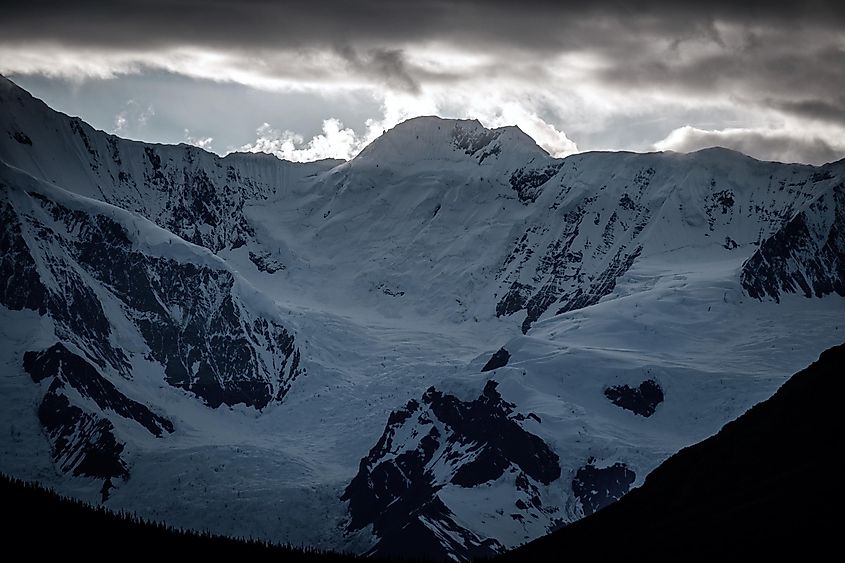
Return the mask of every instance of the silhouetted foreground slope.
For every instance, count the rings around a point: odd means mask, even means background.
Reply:
[[[501,556],[500,561],[529,561],[561,559],[587,554],[600,560],[619,555],[631,560],[678,559],[731,559],[741,554],[760,554],[800,550],[805,554],[833,548],[841,528],[842,490],[842,464],[835,461],[843,441],[842,405],[845,377],[845,344],[826,350],[814,364],[791,377],[773,397],[757,405],[709,439],[680,451],[649,474],[642,487],[635,489],[618,502],[574,524]]]
[[[326,552],[313,549],[303,549],[178,530],[156,523],[147,522],[130,515],[114,512],[60,496],[39,486],[0,475],[0,497],[5,515],[3,527],[4,549],[9,553],[21,552],[35,558],[59,556],[64,560],[81,556],[88,560],[128,558],[134,560],[145,557],[166,555],[168,559],[184,557],[191,558],[234,558],[231,560],[336,563],[361,560],[355,556]]]

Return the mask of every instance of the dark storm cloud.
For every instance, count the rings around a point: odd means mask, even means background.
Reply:
[[[420,91],[420,84],[414,76],[415,72],[409,65],[401,49],[372,49],[362,54],[352,47],[346,45],[336,48],[337,52],[352,68],[360,73],[374,78],[385,83],[389,86],[401,90],[416,93]]]
[[[293,2],[262,0],[114,0],[110,2],[80,1],[6,0],[0,25],[5,41],[44,39],[83,45],[119,47],[146,47],[172,43],[182,44],[249,47],[297,47],[321,45],[398,44],[435,39],[463,44],[506,45],[540,51],[580,48],[585,44],[622,50],[629,45],[654,37],[679,37],[713,33],[712,23],[720,20],[749,26],[802,27],[840,29],[845,20],[845,6],[840,2],[767,2],[763,1],[690,3],[663,1],[629,2],[464,1],[426,0],[399,2],[388,0]]]
[[[481,38],[530,45],[567,43],[566,36],[555,31],[562,25],[568,30],[579,27],[583,18],[631,24],[636,32],[648,30],[670,33],[699,28],[714,20],[738,21],[748,24],[824,25],[833,28],[845,21],[845,10],[839,2],[714,1],[703,3],[661,1],[617,2],[475,1],[419,0],[415,2],[398,2],[390,0],[344,0],[309,2],[289,2],[270,0],[146,0],[78,1],[8,0],[4,4],[4,32],[15,38],[40,36],[78,42],[98,42],[130,44],[153,42],[186,41],[219,44],[229,43],[262,45],[344,41],[363,39],[406,41],[433,37],[462,35],[473,42]]]
[[[770,105],[791,113],[819,120],[837,123],[845,125],[845,96],[837,96],[834,94],[829,101],[818,100],[776,101],[771,101]]]
[[[845,33],[791,28],[787,30],[771,28],[762,31],[744,31],[738,42],[714,53],[694,56],[686,60],[674,53],[638,53],[634,64],[614,66],[601,71],[603,79],[620,86],[662,90],[669,89],[685,95],[718,92],[731,95],[745,103],[757,104],[804,117],[845,122],[845,101],[841,93],[845,87]]]
[[[284,2],[264,0],[159,0],[98,2],[94,1],[5,1],[0,26],[0,44],[49,42],[81,47],[125,50],[188,46],[261,53],[307,49],[329,49],[343,57],[351,68],[369,79],[382,81],[388,86],[415,93],[424,81],[457,79],[461,76],[432,76],[408,63],[402,51],[413,44],[437,42],[494,55],[503,64],[520,65],[523,60],[569,52],[590,52],[608,61],[604,74],[608,81],[707,89],[728,81],[748,84],[748,88],[765,89],[800,82],[807,95],[795,100],[774,96],[773,103],[800,113],[826,102],[826,95],[845,86],[842,67],[845,2],[726,2],[691,3],[658,1],[636,2],[542,2],[418,0],[412,3],[381,0],[350,1]],[[685,64],[666,64],[674,46],[693,40],[705,40],[724,47],[722,55]],[[771,55],[768,50],[782,51],[783,41],[815,59]],[[743,31],[736,45],[727,42],[720,25],[736,26]]]

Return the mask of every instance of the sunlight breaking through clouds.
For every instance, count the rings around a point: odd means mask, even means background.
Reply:
[[[262,124],[256,131],[256,140],[252,143],[240,147],[240,151],[251,152],[262,152],[274,155],[281,159],[298,162],[303,162],[334,158],[349,159],[355,156],[367,144],[367,139],[360,137],[351,129],[345,128],[341,122],[333,117],[323,121],[322,133],[313,137],[307,141],[299,134],[289,130],[282,131],[275,129],[268,123]]]

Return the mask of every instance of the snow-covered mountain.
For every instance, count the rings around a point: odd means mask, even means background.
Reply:
[[[0,213],[3,217],[3,288],[1,304],[9,311],[31,311],[39,315],[39,337],[58,340],[48,348],[23,351],[23,368],[46,392],[37,408],[38,419],[51,445],[51,457],[62,472],[104,479],[110,488],[113,478],[129,478],[128,464],[121,455],[126,444],[112,419],[137,423],[157,438],[174,431],[173,423],[130,397],[139,393],[140,379],[154,373],[165,383],[185,390],[211,407],[242,404],[260,408],[282,400],[296,378],[303,374],[294,338],[279,321],[273,304],[248,287],[245,281],[207,250],[194,246],[125,211],[62,191],[4,164],[0,173]]]
[[[588,153],[553,159],[517,128],[487,129],[475,121],[417,117],[386,132],[353,160],[297,164],[258,154],[213,155],[193,147],[155,145],[120,139],[52,110],[4,78],[0,80],[0,296],[2,388],[0,471],[49,483],[59,490],[189,527],[364,552],[467,558],[517,545],[615,501],[674,451],[711,435],[833,344],[841,343],[845,295],[845,160],[820,167],[762,162],[720,148],[685,154]]]

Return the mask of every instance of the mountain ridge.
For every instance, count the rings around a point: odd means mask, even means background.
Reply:
[[[766,162],[782,164],[794,164],[819,168],[842,163],[845,159],[845,155],[840,159],[817,165],[761,159],[753,157],[735,149],[715,145],[688,152],[679,152],[670,150],[641,152],[626,150],[605,150],[599,149],[578,152],[574,154],[636,154],[641,155],[664,154],[690,155],[710,151],[724,151],[740,155],[759,162]],[[147,145],[192,147],[192,148],[221,158],[225,158],[232,155],[264,155],[271,156],[283,162],[294,162],[282,159],[270,153],[262,152],[232,151],[222,155],[204,148],[184,142],[176,143],[163,143],[123,138],[101,129],[91,128],[95,131],[121,139],[125,141]],[[448,123],[474,123],[491,132],[515,130],[527,138],[536,146],[536,141],[527,134],[517,125],[508,125],[491,128],[484,127],[477,118],[447,118],[435,115],[421,115],[401,121],[397,126],[416,120],[425,120],[429,119],[438,120]],[[0,84],[17,92],[25,93],[28,97],[54,112],[71,119],[83,120],[78,116],[74,116],[49,107],[44,101],[28,92],[6,76],[0,73]],[[349,162],[349,160],[329,158],[301,162],[305,164],[333,161],[338,163]],[[564,160],[573,156],[554,157],[548,156],[557,160]],[[546,149],[540,149],[547,155]]]

